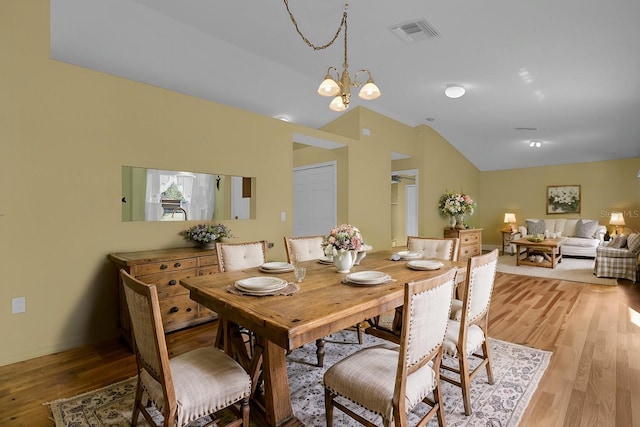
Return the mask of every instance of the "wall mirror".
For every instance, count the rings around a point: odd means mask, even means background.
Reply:
[[[122,221],[212,221],[236,219],[255,219],[256,181],[255,177],[248,177],[155,169],[127,166],[122,166]]]

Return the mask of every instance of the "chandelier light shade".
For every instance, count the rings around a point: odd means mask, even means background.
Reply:
[[[340,73],[337,68],[332,66],[328,68],[327,72],[318,88],[317,93],[322,96],[333,98],[329,105],[330,109],[337,112],[345,111],[349,106],[351,95],[351,88],[361,87],[358,94],[359,98],[366,100],[374,100],[381,96],[381,92],[375,83],[369,70],[363,69],[357,71],[352,80],[349,74],[348,67],[348,35],[347,12],[348,5],[346,3],[341,23],[333,39],[323,46],[317,46],[310,42],[301,32],[293,15],[288,6],[288,0],[284,0],[285,5],[296,30],[306,44],[316,50],[324,49],[332,45],[337,38],[340,32],[344,29],[344,59],[342,72]],[[367,79],[363,82],[358,81],[359,77],[366,75]]]

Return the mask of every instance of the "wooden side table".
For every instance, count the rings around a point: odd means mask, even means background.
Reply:
[[[511,244],[513,241],[518,239],[521,237],[519,232],[515,232],[511,230],[501,230],[502,238],[502,255],[506,254],[505,247],[509,248],[510,255],[514,255],[514,253]]]

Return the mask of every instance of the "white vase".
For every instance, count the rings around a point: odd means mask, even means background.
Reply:
[[[450,229],[454,229],[456,225],[456,217],[452,215],[450,215],[449,218],[449,225]]]
[[[354,251],[340,251],[333,255],[333,261],[334,265],[339,273],[349,273],[356,259],[356,255]]]

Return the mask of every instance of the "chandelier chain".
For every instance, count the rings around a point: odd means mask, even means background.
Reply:
[[[304,36],[299,28],[298,24],[293,15],[289,7],[288,0],[283,0],[292,22],[297,32],[303,40],[307,45],[315,50],[320,50],[325,49],[332,45],[338,37],[343,27],[345,28],[345,64],[346,62],[346,39],[347,17],[347,12],[348,4],[345,4],[345,10],[343,14],[342,19],[336,32],[332,39],[327,43],[323,45],[316,45],[309,40]]]

